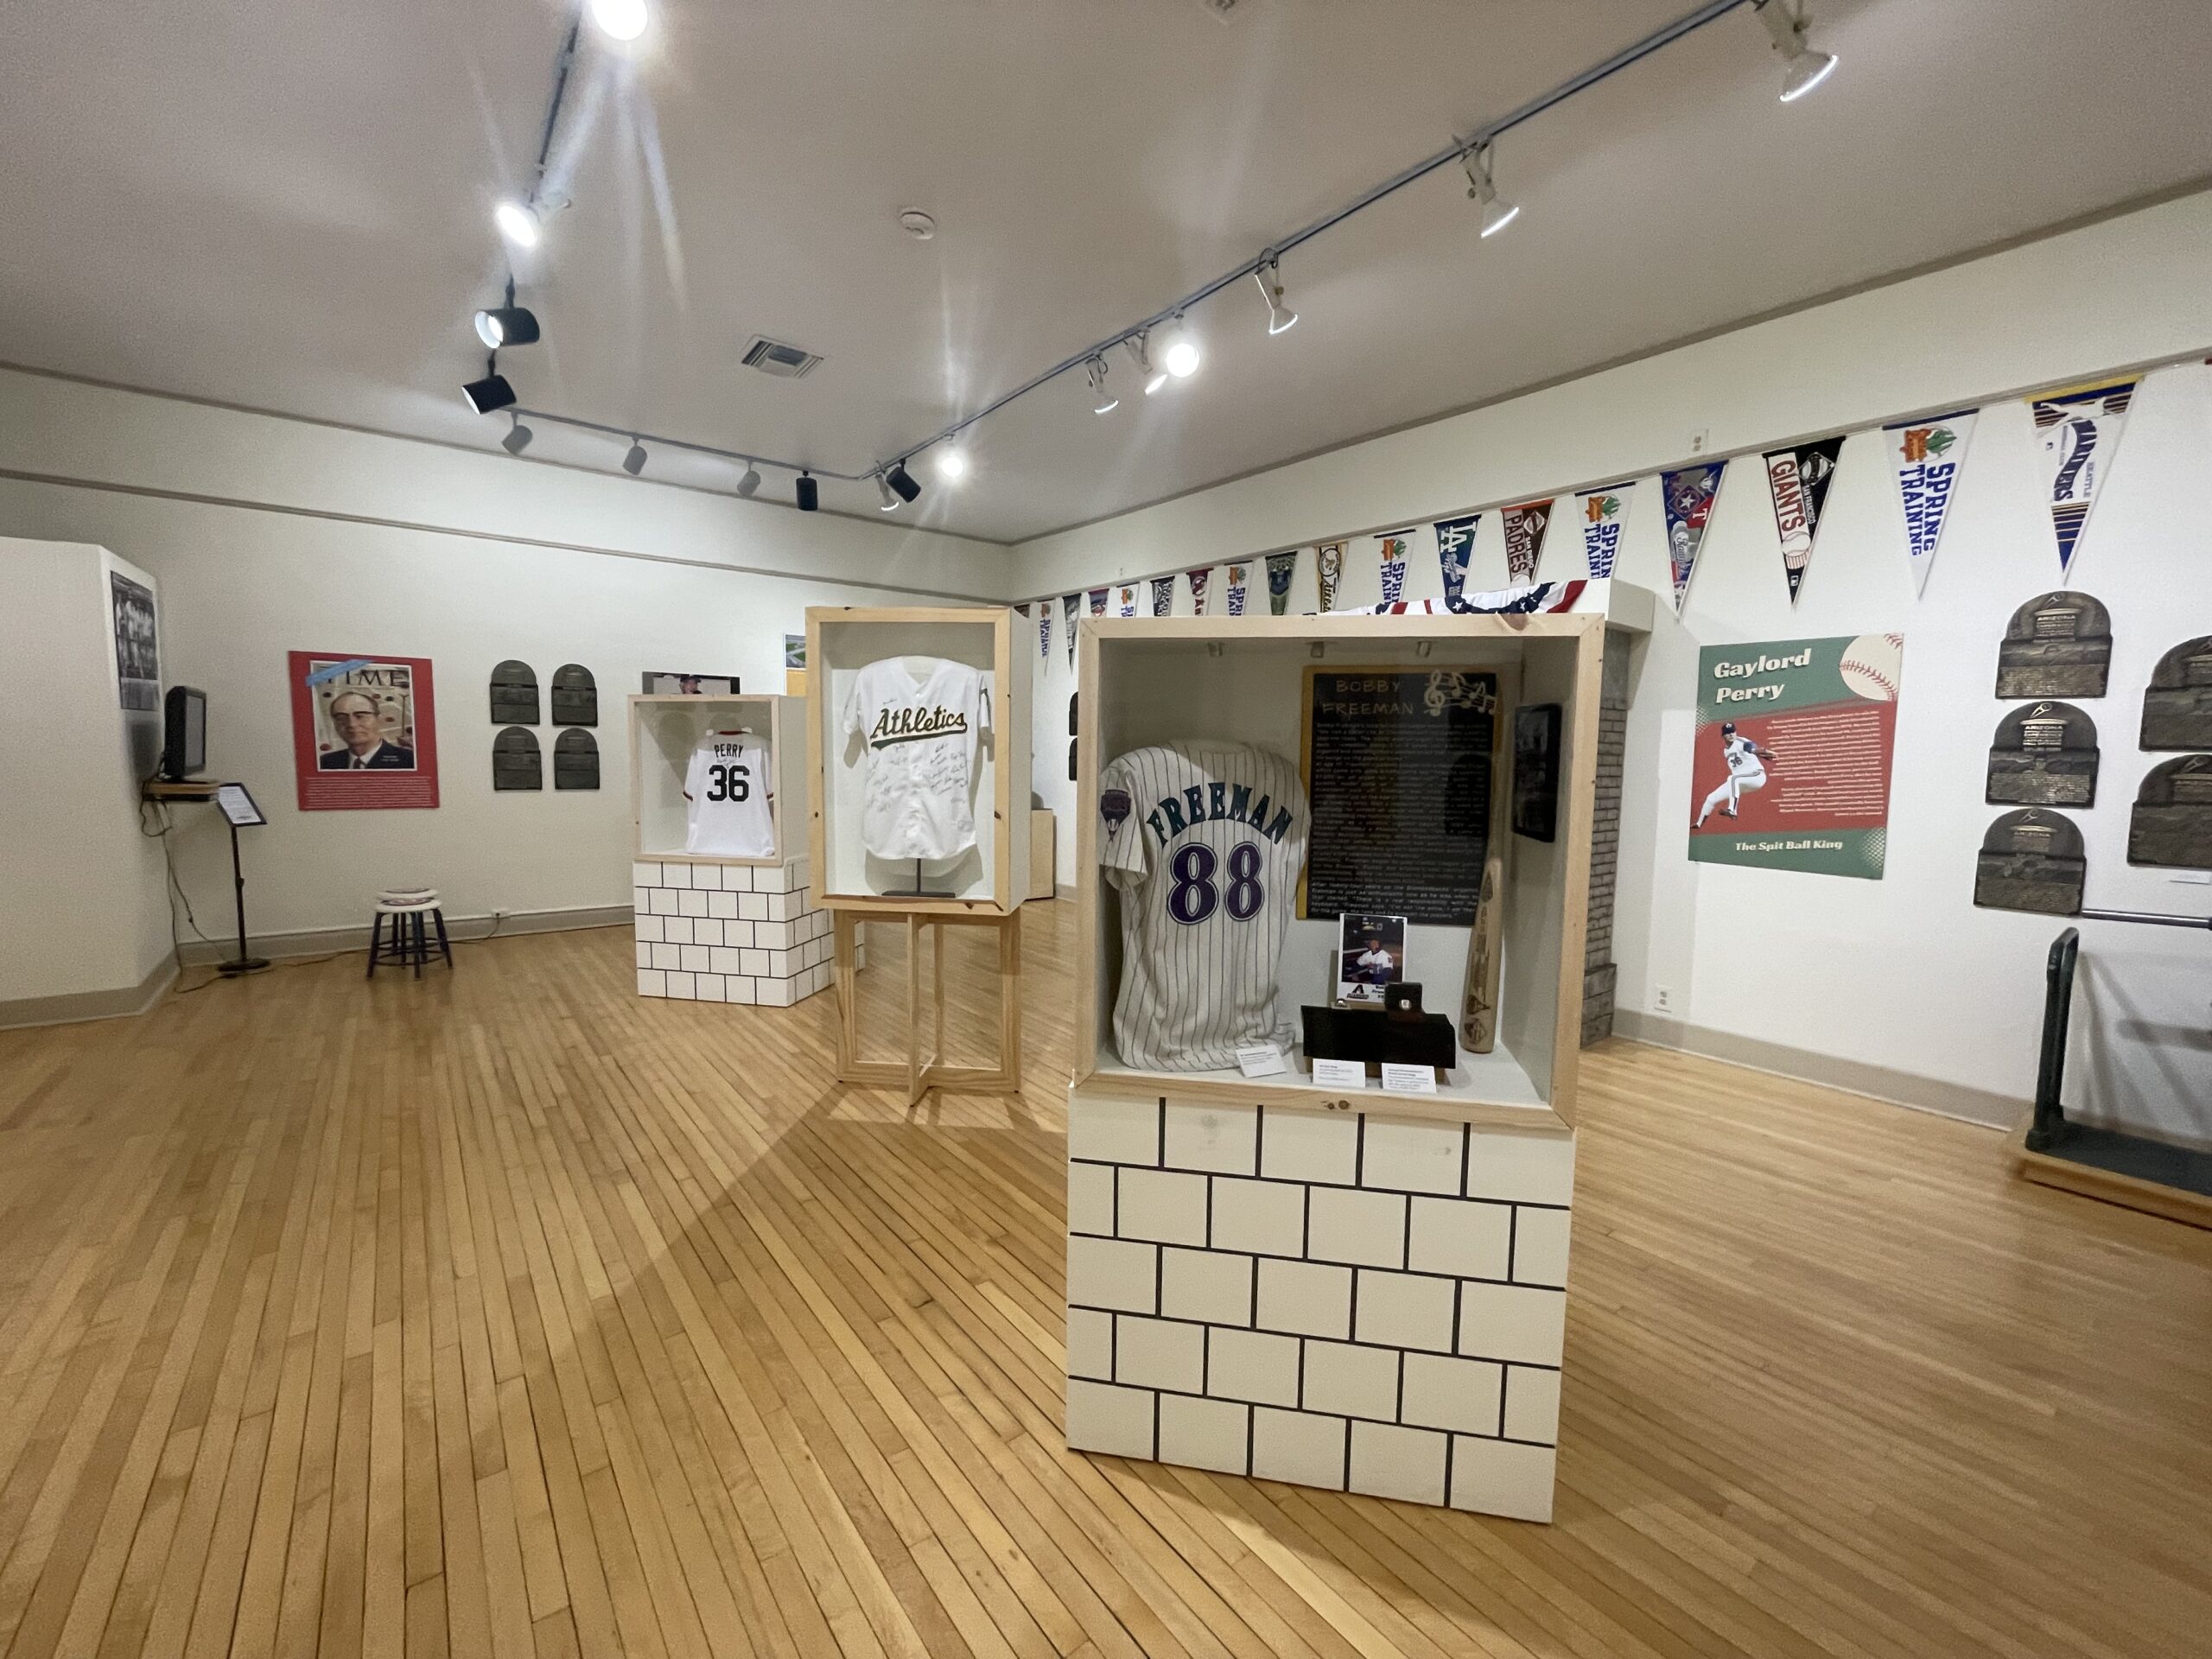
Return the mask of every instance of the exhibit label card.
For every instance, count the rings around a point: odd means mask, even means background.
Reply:
[[[1690,859],[1874,879],[1883,875],[1893,742],[1902,667],[1903,635],[1882,634],[1707,647],[1700,651],[1691,798]]]
[[[1434,1067],[1425,1065],[1405,1065],[1385,1062],[1381,1065],[1382,1090],[1387,1092],[1408,1094],[1433,1095],[1438,1093]]]
[[[1352,1060],[1341,1060],[1315,1058],[1312,1062],[1313,1083],[1318,1086],[1357,1090],[1365,1089],[1367,1080],[1364,1062]]]
[[[1281,1048],[1272,1043],[1239,1046],[1236,1052],[1239,1065],[1244,1077],[1254,1078],[1287,1073],[1289,1068],[1286,1056]]]

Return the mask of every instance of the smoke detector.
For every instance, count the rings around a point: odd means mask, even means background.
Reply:
[[[741,357],[742,365],[774,377],[796,379],[804,377],[823,360],[822,357],[802,348],[756,335],[748,343]]]
[[[899,223],[907,233],[917,240],[926,241],[931,239],[936,232],[936,223],[932,217],[925,212],[911,208],[899,212]]]

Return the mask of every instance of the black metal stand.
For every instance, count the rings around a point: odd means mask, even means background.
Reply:
[[[890,890],[881,896],[893,897],[909,897],[938,899],[950,899],[955,895],[949,890],[925,890],[923,886],[922,860],[918,858],[913,861],[914,866],[913,885],[912,888]]]
[[[237,958],[219,963],[219,971],[226,976],[237,976],[267,969],[270,965],[270,960],[250,956],[244,901],[245,881],[243,877],[238,824],[227,822],[232,856],[238,938]]]

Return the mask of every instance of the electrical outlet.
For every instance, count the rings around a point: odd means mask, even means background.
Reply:
[[[1655,1012],[1661,1014],[1671,1014],[1675,1012],[1674,994],[1670,987],[1655,987],[1654,993]]]

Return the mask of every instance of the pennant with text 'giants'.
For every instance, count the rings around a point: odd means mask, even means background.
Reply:
[[[1173,576],[1168,575],[1150,578],[1152,613],[1154,618],[1168,617],[1172,612],[1173,592]]]
[[[1885,427],[1884,431],[1901,495],[1916,595],[1923,596],[1978,412],[1969,410]]]
[[[1265,559],[1270,613],[1278,616],[1285,614],[1297,558],[1296,550],[1270,554]]]
[[[1635,485],[1626,482],[1582,493],[1576,496],[1589,576],[1596,578],[1611,577]]]
[[[1401,531],[1378,535],[1375,538],[1380,544],[1378,550],[1382,601],[1386,604],[1402,601],[1403,598],[1410,531]]]
[[[1243,563],[1231,563],[1227,568],[1226,613],[1232,617],[1244,615],[1249,566]]]
[[[1077,641],[1077,625],[1081,596],[1078,593],[1064,595],[1062,601],[1064,628],[1068,661],[1071,671],[1074,664]]]
[[[1506,557],[1510,582],[1517,585],[1533,582],[1540,561],[1554,502],[1548,499],[1502,509],[1502,520],[1506,543]]]
[[[1792,606],[1796,603],[1815,543],[1820,517],[1845,439],[1840,435],[1789,448],[1765,453],[1764,457],[1781,544],[1781,550]]]
[[[1476,514],[1433,523],[1445,600],[1456,602],[1465,590],[1479,515]]]
[[[2103,477],[2113,463],[2136,381],[2129,378],[2060,390],[2028,399],[2045,464],[2048,500],[2063,573],[2067,572]]]
[[[1334,610],[1341,579],[1345,543],[1339,541],[1320,543],[1317,547],[1318,608],[1321,614]]]
[[[1661,474],[1672,585],[1678,614],[1683,607],[1698,555],[1726,469],[1726,461],[1696,465]]]

